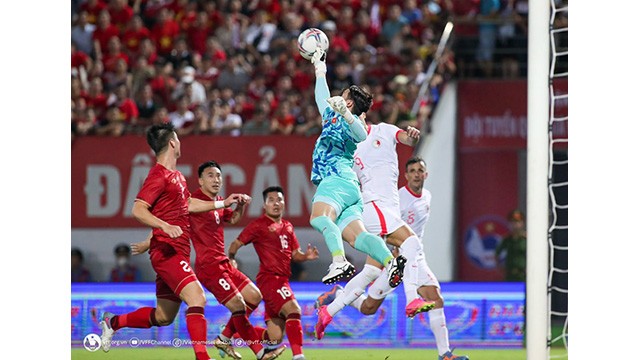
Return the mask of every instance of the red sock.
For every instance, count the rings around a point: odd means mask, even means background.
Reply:
[[[293,313],[288,315],[286,320],[285,327],[285,331],[291,347],[292,352],[294,356],[302,354],[303,333],[301,324],[300,315],[301,314]]]
[[[186,315],[186,321],[187,327],[197,360],[206,360],[210,358],[207,352],[206,346],[207,328],[207,322],[204,316],[204,308],[200,306],[192,306],[187,308]]]
[[[236,331],[235,327],[231,318],[230,318],[228,322],[223,330],[221,334],[227,338],[240,337],[238,333]],[[246,302],[246,312],[247,318],[249,318],[251,314],[258,306],[258,305],[253,304]]]
[[[270,340],[268,334],[267,329],[262,327],[256,326],[253,327],[261,340]]]
[[[232,313],[231,318],[234,323],[234,325],[240,336],[249,346],[254,353],[257,354],[263,349],[263,347],[260,342],[260,338],[258,336],[255,329],[249,321],[245,311],[240,311]]]
[[[115,316],[110,320],[111,326],[113,330],[117,330],[124,327],[135,328],[149,328],[152,326],[157,326],[157,322],[155,319],[155,308],[151,307],[144,307],[136,310],[130,313]]]

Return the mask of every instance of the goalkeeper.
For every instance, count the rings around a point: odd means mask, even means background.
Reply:
[[[364,120],[372,102],[372,95],[355,85],[341,91],[341,95],[331,97],[326,78],[325,50],[318,48],[311,59],[315,69],[316,80],[315,87],[315,101],[322,118],[323,128],[313,150],[311,180],[317,187],[312,202],[312,211],[309,224],[322,234],[333,259],[328,274],[321,280],[326,284],[330,284],[355,273],[355,268],[346,258],[342,240],[347,241],[354,248],[370,256],[387,268],[389,285],[396,288],[402,280],[406,259],[402,256],[394,257],[381,238],[366,231],[362,219],[363,203],[360,191],[360,184],[353,169],[354,155],[357,145],[367,137],[367,128]]]

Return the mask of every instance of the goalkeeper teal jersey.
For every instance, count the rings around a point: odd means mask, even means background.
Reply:
[[[357,181],[357,176],[353,170],[354,154],[357,147],[357,143],[354,139],[348,124],[342,116],[327,106],[322,115],[323,127],[320,135],[316,142],[312,157],[312,163],[311,180],[315,185],[319,184],[321,180],[329,176],[336,175],[346,179]]]

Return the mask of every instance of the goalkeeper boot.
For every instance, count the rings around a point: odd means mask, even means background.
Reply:
[[[99,324],[102,330],[101,338],[102,348],[104,352],[108,352],[110,350],[111,342],[113,336],[115,332],[111,326],[111,320],[115,315],[109,312],[105,312],[101,317],[101,320]]]
[[[390,287],[394,288],[398,286],[402,282],[404,271],[405,265],[407,261],[405,257],[401,255],[391,260],[387,268],[388,272],[388,282]]]
[[[219,351],[222,358],[225,354],[229,356],[233,359],[242,359],[242,355],[235,351],[235,350],[231,344],[230,340],[229,342],[222,340],[218,335],[214,341],[214,345]]]
[[[355,272],[355,268],[350,262],[346,261],[339,262],[333,262],[330,264],[328,274],[323,277],[321,281],[325,284],[332,284],[345,277],[352,276]]]
[[[324,336],[325,330],[332,320],[332,317],[327,310],[327,305],[321,306],[318,310],[318,319],[315,328],[315,335],[316,339],[321,340]]]
[[[425,312],[432,310],[435,306],[435,301],[426,301],[420,298],[416,298],[407,305],[405,309],[406,315],[407,317],[412,318],[420,313]]]
[[[469,357],[464,355],[459,355],[461,356],[455,355],[451,352],[453,351],[449,351],[444,354],[439,356],[438,359],[439,360],[469,360]]]
[[[343,287],[339,285],[335,285],[330,291],[325,292],[318,297],[313,307],[317,309],[324,305],[327,305],[334,301],[339,291],[343,291]]]

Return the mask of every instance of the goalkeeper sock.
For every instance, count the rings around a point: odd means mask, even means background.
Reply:
[[[372,234],[365,231],[359,234],[356,238],[354,245],[356,249],[370,256],[375,260],[381,264],[386,266],[393,258],[393,256],[383,240],[378,236]]]
[[[338,226],[327,216],[320,216],[315,218],[310,221],[311,226],[322,234],[324,238],[326,244],[329,250],[335,261],[337,256],[345,259],[345,253],[340,230]]]

